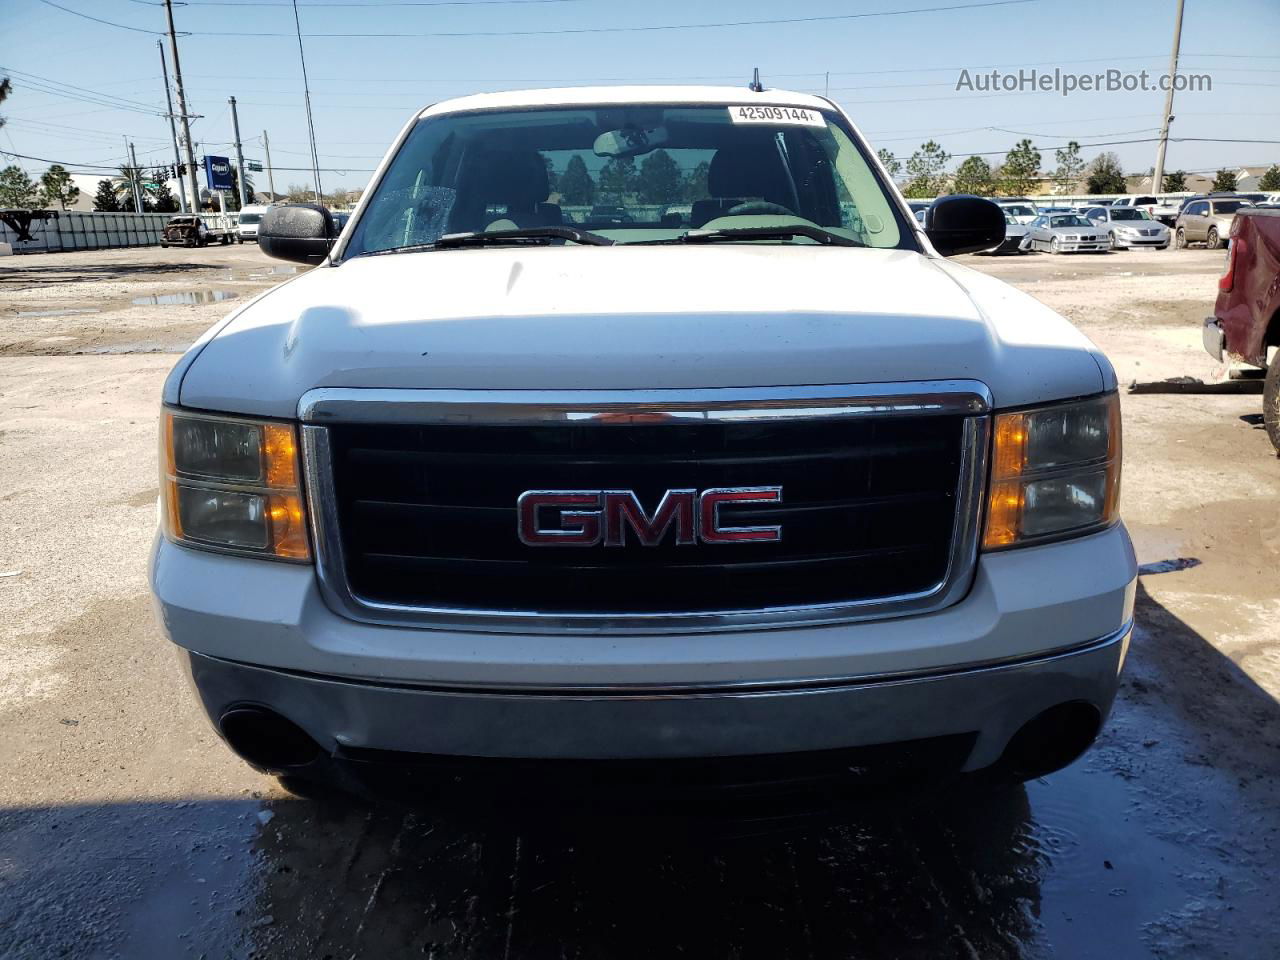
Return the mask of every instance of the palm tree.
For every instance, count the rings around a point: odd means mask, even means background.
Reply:
[[[136,182],[142,198],[144,209],[149,205],[149,189],[146,184],[145,171],[142,167],[135,167],[127,164],[119,167],[120,175],[111,179],[120,209],[129,212],[134,211],[134,199],[133,186]]]

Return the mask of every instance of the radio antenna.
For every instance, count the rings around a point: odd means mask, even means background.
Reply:
[[[748,88],[754,92],[763,92],[764,88],[761,82],[759,68],[755,67],[752,81],[748,84]]]

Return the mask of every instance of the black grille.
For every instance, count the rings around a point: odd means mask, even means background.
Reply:
[[[338,425],[329,428],[338,513],[349,585],[360,598],[396,604],[558,613],[701,612],[865,600],[926,590],[944,578],[949,556],[961,459],[963,417],[936,416],[759,423],[503,426]],[[724,525],[782,525],[780,542],[677,545],[672,529],[657,547],[643,547],[629,537],[626,547],[536,547],[523,544],[517,536],[516,498],[525,490],[630,489],[650,513],[668,489],[777,485],[783,488],[782,504],[723,506]]]

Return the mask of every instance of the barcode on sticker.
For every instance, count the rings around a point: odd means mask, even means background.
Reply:
[[[783,106],[740,105],[729,107],[730,119],[735,123],[752,123],[794,125],[821,127],[825,126],[825,121],[820,111],[803,108]]]

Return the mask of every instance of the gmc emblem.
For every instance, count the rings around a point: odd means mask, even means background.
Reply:
[[[781,540],[781,526],[723,526],[719,509],[724,505],[782,503],[782,486],[714,488],[704,490],[682,489],[666,490],[652,514],[647,513],[632,490],[528,490],[517,498],[518,530],[519,540],[528,546],[621,547],[627,544],[628,530],[642,546],[657,546],[674,525],[676,545],[775,542]]]

